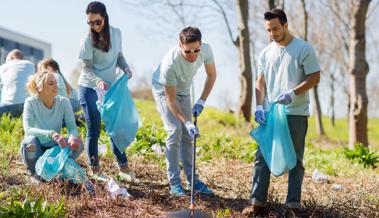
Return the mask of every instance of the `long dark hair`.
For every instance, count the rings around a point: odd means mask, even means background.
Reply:
[[[90,29],[92,40],[92,44],[94,47],[99,49],[105,52],[108,52],[110,47],[110,31],[108,15],[104,4],[100,2],[95,1],[89,3],[86,10],[86,14],[88,15],[89,13],[94,14],[100,14],[104,19],[104,27],[102,31],[98,33],[91,28]]]

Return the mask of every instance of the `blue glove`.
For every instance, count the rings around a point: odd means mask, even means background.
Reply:
[[[185,126],[190,136],[194,139],[195,135],[196,137],[199,136],[199,131],[197,127],[191,122],[190,121],[186,121],[185,124]]]
[[[292,103],[293,100],[296,96],[294,90],[293,89],[286,92],[279,95],[274,101],[274,103],[278,103],[280,104],[287,105],[291,103]]]
[[[266,120],[265,115],[265,111],[264,113],[263,106],[261,105],[257,105],[255,113],[255,121],[260,124],[264,124]]]
[[[204,107],[205,101],[201,99],[198,99],[198,100],[195,104],[192,109],[193,116],[199,116],[202,111]]]

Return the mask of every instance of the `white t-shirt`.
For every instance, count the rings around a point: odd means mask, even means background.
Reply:
[[[33,63],[27,60],[14,59],[7,62],[0,67],[0,73],[1,93],[0,104],[5,105],[10,105],[23,103],[28,96],[26,89],[27,78],[35,72],[35,67]]]
[[[204,64],[210,64],[214,62],[213,54],[210,45],[206,43],[202,43],[200,53],[197,58],[194,62],[187,62],[181,54],[181,48],[177,46],[171,49],[166,55],[154,73],[152,80],[152,84],[154,91],[159,92],[164,92],[164,86],[176,86],[176,90],[178,95],[189,95],[192,82],[193,78],[197,72],[200,67]]]
[[[276,42],[271,42],[260,54],[258,61],[258,76],[263,74],[266,82],[267,99],[269,103],[280,94],[294,88],[304,81],[308,75],[320,71],[320,67],[313,47],[307,42],[298,38],[294,38],[286,47],[279,47]],[[286,106],[286,110],[287,114],[292,115],[309,116],[309,95],[307,91],[295,97],[292,103]]]

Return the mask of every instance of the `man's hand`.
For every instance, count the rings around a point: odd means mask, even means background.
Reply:
[[[296,95],[293,89],[291,90],[290,90],[286,92],[279,95],[274,101],[275,103],[284,104],[282,105],[287,105],[291,103],[292,103],[293,99],[297,96]]]
[[[55,131],[52,135],[52,137],[53,141],[57,143],[61,148],[65,148],[67,146],[67,142],[65,138],[61,135],[56,132]]]
[[[72,135],[71,134],[68,140],[68,143],[71,149],[71,150],[75,150],[80,147],[81,142],[80,138],[76,137]]]
[[[189,134],[192,138],[199,136],[199,131],[197,127],[191,122],[190,121],[186,121],[185,124],[185,126]]]
[[[257,105],[255,113],[255,121],[260,124],[264,124],[266,120],[265,115],[265,111],[264,113],[263,106],[261,105]]]
[[[201,99],[198,99],[198,100],[195,104],[192,109],[193,116],[199,116],[202,111],[204,107],[205,101]]]

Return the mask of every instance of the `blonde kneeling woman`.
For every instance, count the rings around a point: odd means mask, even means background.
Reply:
[[[58,88],[56,78],[53,73],[49,73],[48,71],[41,71],[29,77],[27,85],[27,89],[31,97],[27,98],[24,104],[23,125],[25,133],[25,137],[21,144],[20,150],[23,161],[33,178],[38,179],[38,176],[35,175],[35,166],[38,159],[46,150],[55,146],[59,146],[62,148],[69,146],[72,150],[71,158],[75,160],[83,150],[83,144],[79,136],[74,117],[74,114],[68,98],[57,95],[58,93]],[[69,137],[65,138],[61,133],[63,121],[65,122],[68,132]]]

